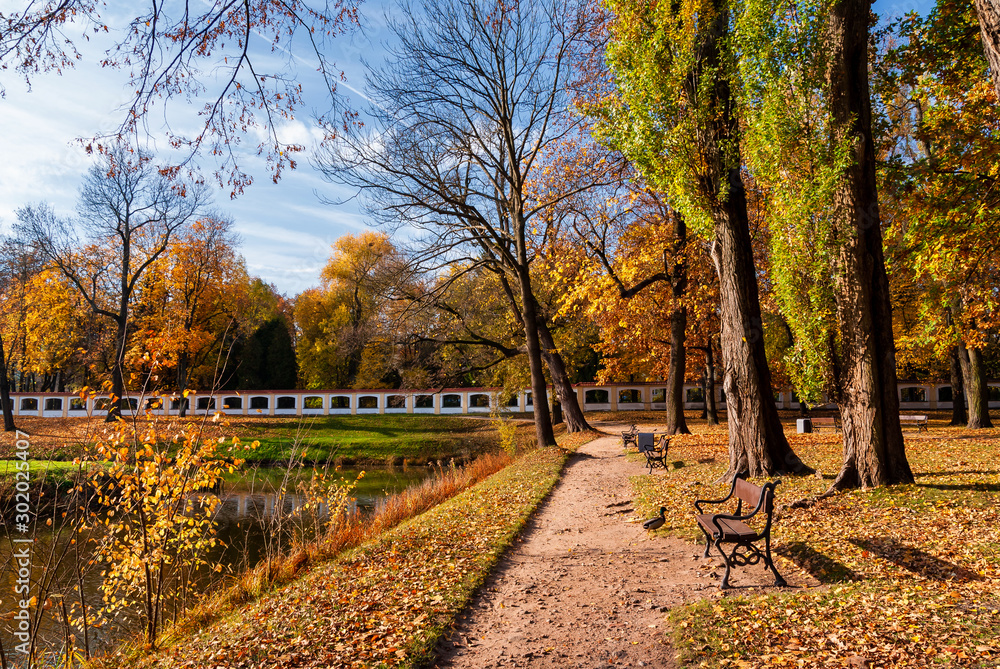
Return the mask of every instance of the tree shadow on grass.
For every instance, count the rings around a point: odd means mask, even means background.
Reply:
[[[969,491],[995,493],[1000,493],[1000,483],[993,483],[977,482],[975,483],[938,483],[916,484],[917,487],[928,488],[945,491]]]
[[[984,577],[969,569],[941,559],[918,548],[906,545],[892,538],[879,537],[863,539],[849,539],[850,543],[860,548],[897,565],[906,570],[932,580],[960,582],[983,581]]]
[[[774,547],[774,552],[790,560],[821,583],[827,583],[862,580],[861,576],[845,565],[824,554],[817,551],[811,546],[805,542],[793,542]]]

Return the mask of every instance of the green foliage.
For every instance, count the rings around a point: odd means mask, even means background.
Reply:
[[[283,316],[277,315],[267,320],[254,331],[246,341],[234,348],[231,365],[234,369],[235,378],[234,389],[292,389],[296,387],[297,379],[297,363],[288,324]]]
[[[639,3],[628,0],[608,0],[605,5],[615,14],[609,24],[610,38],[607,49],[607,63],[615,79],[616,90],[599,104],[585,105],[585,110],[596,117],[595,135],[624,154],[655,188],[668,194],[672,206],[683,214],[689,226],[706,236],[713,229],[711,211],[718,201],[726,201],[727,184],[712,169],[707,151],[721,150],[725,165],[739,164],[739,146],[724,138],[713,136],[711,148],[704,143],[709,127],[723,111],[718,104],[716,87],[732,77],[732,54],[724,52],[728,44],[721,39],[728,18],[723,3],[706,0],[687,0],[677,3]],[[707,64],[703,56],[707,41],[722,47],[721,65]]]
[[[735,33],[740,56],[741,102],[746,120],[744,150],[750,172],[767,193],[767,219],[771,233],[771,272],[779,307],[793,333],[793,345],[784,357],[789,376],[800,398],[817,402],[832,379],[831,364],[837,340],[836,307],[833,282],[840,240],[831,214],[834,191],[852,160],[848,138],[836,143],[825,96],[828,45],[824,43],[830,0],[806,0],[783,4],[770,0],[748,0],[739,5]]]

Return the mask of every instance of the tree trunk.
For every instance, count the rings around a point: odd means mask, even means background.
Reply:
[[[537,443],[540,448],[556,444],[548,406],[547,385],[544,373],[535,300],[531,290],[530,277],[527,269],[524,267],[519,271],[518,278],[523,308],[523,323],[525,332],[527,353],[531,377],[533,408]]]
[[[706,421],[708,425],[719,425],[718,412],[715,397],[715,383],[716,375],[714,357],[714,348],[710,340],[708,347],[706,347],[706,360],[704,394]]]
[[[874,146],[871,131],[871,113],[867,58],[868,54],[870,7],[869,0],[840,0],[832,6],[828,35],[831,55],[827,78],[831,116],[831,141],[835,146],[851,141],[855,161],[841,177],[834,194],[833,214],[836,249],[834,278],[841,343],[835,365],[844,439],[844,463],[830,490],[913,482],[913,476],[906,457],[899,419],[896,368],[889,286],[885,269],[876,182]]]
[[[188,403],[182,395],[187,388],[188,380],[188,363],[186,354],[182,353],[178,358],[177,373],[177,387],[182,396],[179,411],[179,417],[183,418],[187,416]]]
[[[1000,97],[1000,3],[996,0],[975,0],[974,4],[980,27],[980,32],[984,50],[989,65],[994,87]]]
[[[675,308],[670,317],[670,358],[665,400],[666,406],[666,434],[690,434],[685,420],[683,390],[686,362],[686,351],[685,344],[687,320],[687,308],[682,304],[687,288],[687,266],[685,252],[687,237],[686,224],[682,215],[675,211],[672,216],[674,227],[674,244],[673,255],[674,261],[671,273],[671,285],[673,301]]]
[[[966,409],[963,375],[960,355],[959,350],[959,346],[951,347],[950,354],[950,378],[952,393],[952,417],[950,425],[955,426],[963,426],[967,424],[968,416]]]
[[[967,428],[972,429],[989,428],[993,426],[990,418],[988,405],[989,397],[984,361],[980,350],[976,348],[966,348],[963,344],[959,344],[959,354],[964,380],[964,385],[968,408],[968,419]]]
[[[124,376],[124,359],[127,335],[126,324],[123,319],[117,322],[116,335],[116,344],[115,357],[112,368],[112,385],[111,392],[112,398],[109,404],[106,422],[113,422],[121,417],[123,404],[126,400],[124,396],[125,389]]]
[[[722,336],[721,344],[724,367],[723,386],[727,397],[730,467],[725,477],[730,478],[743,471],[752,477],[770,476],[778,473],[810,471],[793,452],[784,433],[773,398],[770,373],[765,354],[757,279],[754,265],[745,191],[741,176],[741,162],[738,152],[740,133],[728,77],[719,75],[729,66],[724,62],[719,43],[728,39],[729,13],[724,0],[716,0],[713,24],[706,33],[691,86],[704,79],[713,83],[707,117],[699,131],[698,141],[705,163],[703,183],[712,206],[714,237],[711,254],[720,280]],[[705,95],[701,90],[689,90],[688,95],[694,104]]]
[[[564,361],[555,345],[553,337],[539,310],[538,333],[542,349],[542,356],[549,370],[551,379],[561,406],[560,419],[565,417],[567,425],[567,431],[571,433],[583,431],[591,429],[585,417],[572,386]],[[562,422],[553,420],[554,424]]]
[[[11,432],[16,430],[13,413],[12,401],[10,395],[10,386],[6,361],[5,347],[3,343],[2,336],[0,336],[0,403],[2,403],[2,408],[4,427],[4,431]]]

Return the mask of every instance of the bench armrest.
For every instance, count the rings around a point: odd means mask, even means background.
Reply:
[[[701,504],[721,504],[732,498],[735,490],[737,476],[733,480],[731,488],[727,496],[721,499],[715,500],[708,500],[700,499],[695,501],[694,504],[699,514],[707,513],[701,508]]]

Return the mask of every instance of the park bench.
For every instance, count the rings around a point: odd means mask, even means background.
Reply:
[[[641,440],[638,443],[639,452],[645,456],[651,475],[653,470],[654,466],[658,465],[666,470],[665,460],[670,440],[667,434],[662,434],[656,442]],[[656,436],[650,433],[644,433],[652,437]]]
[[[621,432],[623,449],[626,450],[631,446],[636,448],[636,438],[638,434],[637,426],[633,423],[629,431],[625,431]]]
[[[835,417],[812,417],[810,419],[813,430],[817,432],[822,428],[827,428],[837,432],[841,431],[841,425],[839,419]]]
[[[918,432],[928,430],[928,419],[927,415],[900,415],[899,418],[901,427],[909,425],[916,426]]]
[[[696,520],[706,538],[705,557],[710,557],[710,549],[713,542],[725,561],[726,570],[719,588],[729,588],[729,578],[732,566],[754,565],[763,560],[766,566],[775,574],[775,586],[785,586],[786,582],[776,569],[770,552],[770,532],[774,507],[774,489],[780,481],[770,482],[761,487],[744,480],[745,474],[736,474],[729,495],[719,500],[698,500],[694,503],[697,510]],[[702,505],[720,505],[736,498],[735,513],[706,513]],[[722,544],[732,544],[734,548],[727,554]],[[746,522],[751,520],[762,529],[756,530]],[[753,509],[744,515],[744,508]],[[763,550],[759,545],[763,541]]]

